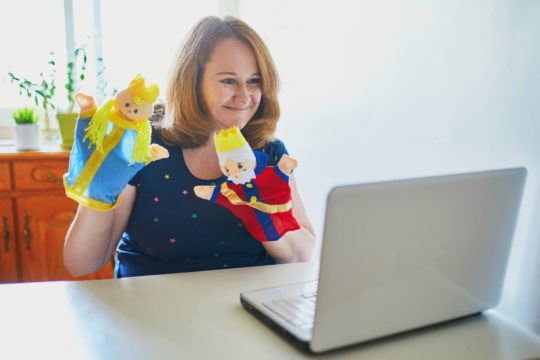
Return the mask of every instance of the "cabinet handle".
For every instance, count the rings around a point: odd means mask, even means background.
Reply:
[[[54,184],[63,184],[63,180],[58,178],[55,178],[53,173],[50,171],[49,170],[46,174],[48,181]]]
[[[31,250],[31,232],[29,226],[29,216],[27,215],[25,215],[24,219],[24,223],[23,232],[26,244],[26,248],[27,250]]]
[[[3,232],[4,248],[5,252],[9,252],[9,247],[10,233],[8,225],[8,220],[7,216],[3,216]]]

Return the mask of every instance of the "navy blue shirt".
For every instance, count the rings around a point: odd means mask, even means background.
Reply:
[[[117,249],[115,277],[123,277],[241,267],[272,264],[276,263],[259,242],[250,235],[238,218],[222,206],[199,198],[194,194],[193,189],[195,185],[218,185],[224,180],[224,176],[213,180],[202,180],[193,176],[187,168],[180,147],[169,147],[162,142],[156,131],[152,141],[166,147],[169,152],[169,158],[156,161],[149,164],[136,174],[128,183],[137,187],[137,194],[127,226]],[[267,154],[269,158],[269,165],[276,165],[283,154],[288,154],[285,145],[277,139],[258,150]]]

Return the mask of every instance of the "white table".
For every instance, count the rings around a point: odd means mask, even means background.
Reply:
[[[35,283],[0,285],[0,359],[52,358],[87,359],[265,359],[279,360],[311,357],[297,350],[243,309],[239,301],[239,293],[244,290],[316,278],[318,263],[293,264],[110,280]],[[371,359],[491,359],[528,359],[540,356],[540,338],[491,313],[327,354],[316,358]]]

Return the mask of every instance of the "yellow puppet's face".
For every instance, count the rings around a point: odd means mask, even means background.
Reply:
[[[152,115],[153,111],[153,104],[146,102],[142,102],[141,104],[137,104],[133,95],[126,89],[118,93],[116,97],[116,102],[117,108],[124,117],[132,121],[136,121],[146,119]]]

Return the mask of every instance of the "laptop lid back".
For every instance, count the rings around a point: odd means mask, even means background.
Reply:
[[[328,193],[323,240],[316,315],[311,350],[318,352],[373,339],[479,312],[497,305],[499,301],[526,174],[524,167],[500,170],[336,187]]]

